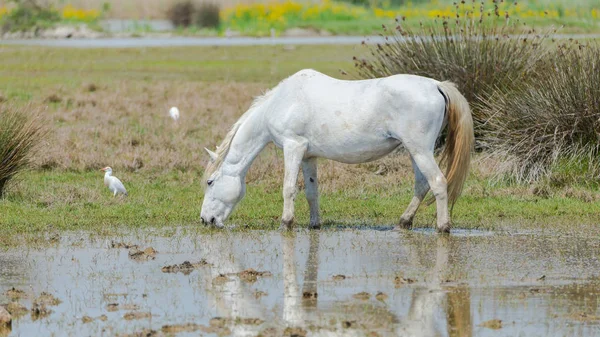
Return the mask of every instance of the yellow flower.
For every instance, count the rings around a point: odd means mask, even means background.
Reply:
[[[69,4],[62,8],[62,17],[67,20],[90,22],[95,20],[99,18],[100,14],[98,10],[93,9],[89,10],[82,9],[78,9]]]

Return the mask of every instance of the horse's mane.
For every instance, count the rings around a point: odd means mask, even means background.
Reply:
[[[233,139],[240,127],[247,118],[264,102],[272,95],[273,90],[269,90],[264,94],[255,98],[250,107],[233,125],[225,137],[221,144],[217,148],[216,153],[217,157],[214,161],[210,161],[204,173],[204,177],[203,181],[206,182],[209,177],[216,171],[220,168],[230,148]]]

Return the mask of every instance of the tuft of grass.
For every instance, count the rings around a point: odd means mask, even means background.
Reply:
[[[600,46],[597,42],[586,44],[562,45],[557,49],[554,57],[548,59],[544,68],[544,76],[540,76],[534,83],[524,82],[519,85],[520,90],[514,91],[499,90],[496,95],[486,100],[486,114],[493,116],[487,123],[492,131],[485,135],[485,141],[493,151],[493,155],[503,159],[503,164],[499,168],[500,173],[507,173],[520,182],[529,182],[543,178],[550,178],[554,181],[561,180],[558,176],[579,180],[596,179],[600,174],[600,144],[598,136],[600,132],[600,56]]]
[[[32,157],[36,146],[40,141],[44,134],[43,124],[36,115],[30,115],[22,110],[8,107],[0,110],[0,197],[3,196],[8,182],[18,174],[26,169],[30,166]]]
[[[492,93],[496,87],[511,88],[516,83],[536,77],[538,66],[551,50],[546,42],[550,37],[546,34],[539,34],[532,30],[514,34],[518,26],[510,21],[508,16],[501,17],[497,1],[492,1],[491,13],[483,6],[456,4],[454,17],[441,17],[413,28],[404,24],[404,18],[397,19],[395,28],[391,32],[385,25],[383,29],[387,42],[373,46],[368,45],[371,57],[354,59],[359,76],[366,78],[374,78],[399,74],[413,74],[433,78],[441,81],[449,80],[457,84],[460,90],[472,105],[473,115],[477,136],[481,133],[489,116],[486,110],[480,108],[482,101]]]

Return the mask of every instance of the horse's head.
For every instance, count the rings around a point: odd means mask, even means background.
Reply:
[[[203,203],[201,213],[201,219],[203,223],[211,225],[220,228],[224,227],[224,223],[235,207],[244,196],[246,191],[245,184],[241,176],[228,173],[221,164],[207,179]],[[209,154],[211,158],[211,162],[218,160],[217,156],[213,151],[206,150]]]

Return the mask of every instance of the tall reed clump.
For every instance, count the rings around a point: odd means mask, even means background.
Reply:
[[[168,10],[167,15],[168,18],[174,26],[179,27],[188,27],[193,24],[195,12],[195,5],[189,0],[185,0],[174,3]]]
[[[33,155],[36,147],[45,134],[45,130],[39,116],[29,114],[21,110],[9,107],[0,107],[0,197],[3,196],[8,182],[16,175],[29,167]]]
[[[186,28],[194,25],[200,28],[218,28],[220,25],[220,5],[216,2],[207,2],[197,5],[192,0],[185,0],[174,3],[168,10],[167,16],[174,26]]]
[[[499,90],[496,94],[485,101],[485,114],[493,116],[487,123],[493,132],[486,133],[484,140],[492,150],[492,154],[500,158],[502,163],[498,169],[500,173],[506,173],[520,182],[530,182],[546,177],[562,180],[575,178],[585,183],[596,180],[600,174],[600,44],[596,43],[584,45],[575,43],[558,47],[555,54],[545,62],[544,76],[538,77],[535,82],[522,82],[516,91]]]
[[[431,22],[422,22],[418,28],[411,28],[404,24],[405,18],[396,18],[396,28],[392,31],[384,26],[385,43],[369,46],[371,56],[366,58],[355,58],[355,65],[361,78],[372,78],[400,74],[414,74],[433,78],[441,81],[449,80],[457,84],[459,89],[471,104],[477,137],[485,130],[485,123],[488,118],[487,111],[479,108],[487,97],[498,87],[511,88],[515,84],[534,77],[540,63],[549,53],[548,44],[544,43],[548,38],[548,34],[539,34],[532,30],[524,31],[522,26],[508,15],[510,8],[501,10],[496,0],[489,3],[483,2],[466,5],[464,0],[455,5],[455,17],[439,17]],[[483,145],[478,143],[478,149]]]
[[[196,25],[201,28],[218,28],[220,25],[220,6],[216,3],[212,3],[204,3],[198,6],[196,10],[196,14],[195,21]]]

